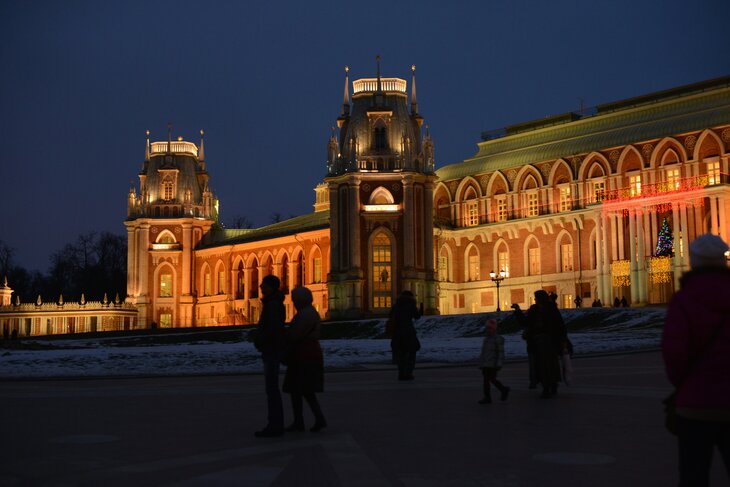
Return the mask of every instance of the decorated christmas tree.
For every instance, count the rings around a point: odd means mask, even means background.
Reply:
[[[667,221],[666,216],[662,223],[661,228],[659,231],[657,244],[655,252],[655,256],[659,257],[662,256],[671,256],[673,251],[673,239],[672,234]]]

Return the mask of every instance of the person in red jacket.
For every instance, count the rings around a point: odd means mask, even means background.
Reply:
[[[730,476],[730,271],[727,260],[728,245],[716,235],[704,234],[689,245],[690,269],[681,279],[681,288],[673,297],[668,307],[662,341],[662,350],[667,376],[676,389],[677,429],[679,460],[680,486],[707,486],[713,450],[717,446]]]

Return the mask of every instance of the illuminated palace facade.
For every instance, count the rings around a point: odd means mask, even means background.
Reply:
[[[97,314],[116,313],[113,328],[184,327],[254,323],[262,309],[258,287],[263,277],[271,273],[280,277],[289,319],[294,313],[289,291],[302,284],[313,290],[314,304],[324,318],[339,319],[384,315],[402,290],[411,290],[426,312],[448,314],[507,310],[512,303],[528,306],[536,289],[556,292],[560,307],[573,307],[579,295],[585,307],[598,298],[605,306],[624,296],[633,306],[667,302],[679,285],[679,276],[689,269],[688,244],[699,235],[710,231],[730,241],[730,77],[599,106],[588,114],[570,113],[483,134],[475,157],[434,170],[434,146],[416,100],[415,69],[409,91],[405,79],[380,77],[379,66],[377,76],[345,83],[338,129],[328,140],[324,181],[315,188],[314,212],[257,229],[226,229],[218,224],[217,201],[210,190],[202,133],[199,144],[182,140],[148,141],[138,189],[128,193],[128,277],[126,303],[102,306]],[[8,287],[0,312],[4,328],[21,322],[19,307],[10,303]],[[666,237],[673,241],[673,253],[657,256],[658,243]],[[37,323],[28,334],[68,332],[63,326],[50,329]],[[489,273],[506,274],[498,289]],[[26,305],[22,322],[35,324]]]
[[[730,131],[730,78],[710,81],[596,107],[589,115],[572,113],[509,127],[497,133],[484,133],[475,157],[434,170],[434,146],[419,110],[413,73],[409,95],[404,79],[374,77],[350,83],[346,75],[338,131],[328,140],[326,176],[316,190],[314,212],[259,229],[229,230],[216,225],[215,199],[209,194],[203,147],[185,141],[149,142],[138,194],[129,194],[129,268],[128,301],[138,306],[140,326],[199,326],[256,322],[261,306],[257,288],[265,274],[280,276],[290,318],[293,312],[288,292],[297,285],[309,286],[322,317],[338,319],[386,314],[399,292],[411,289],[427,313],[464,313],[508,309],[513,302],[528,306],[536,289],[556,292],[560,307],[573,307],[579,295],[586,306],[596,299],[609,306],[615,297],[625,297],[633,306],[668,302],[688,264],[687,245],[701,233],[712,232],[730,241],[730,186],[728,182]],[[672,255],[655,255],[664,221],[674,245]],[[504,271],[499,297],[490,273]]]

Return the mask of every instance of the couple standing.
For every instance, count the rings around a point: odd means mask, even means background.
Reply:
[[[268,420],[266,427],[254,433],[256,437],[280,437],[286,432],[299,432],[305,430],[303,415],[303,400],[308,403],[315,418],[315,425],[309,430],[315,432],[320,431],[327,425],[315,393],[322,392],[324,379],[323,356],[319,342],[320,324],[319,312],[312,306],[313,298],[311,291],[305,287],[298,287],[292,290],[292,300],[297,311],[288,328],[285,328],[286,312],[283,302],[284,296],[280,289],[280,279],[273,275],[266,275],[262,281],[261,286],[263,308],[256,332],[254,344],[262,355],[267,398]],[[279,370],[283,360],[287,366],[282,390],[290,394],[294,421],[289,427],[284,428],[283,409],[281,394],[279,390]]]

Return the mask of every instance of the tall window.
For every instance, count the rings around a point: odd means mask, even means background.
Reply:
[[[439,281],[444,282],[448,282],[448,257],[443,250],[442,253],[438,258],[438,275]]]
[[[572,243],[561,244],[561,268],[563,272],[569,272],[573,270],[573,260]]]
[[[319,256],[313,259],[313,283],[322,283],[322,260]]]
[[[678,168],[666,169],[666,178],[668,190],[676,190],[680,188],[680,172]]]
[[[720,162],[708,162],[707,165],[708,185],[713,185],[720,184]]]
[[[502,195],[496,197],[496,210],[495,219],[497,222],[506,221],[507,219],[507,209],[506,196]]]
[[[475,226],[479,224],[478,206],[478,202],[475,200],[468,200],[466,207],[467,212],[466,217],[466,226]]]
[[[174,195],[173,190],[173,182],[169,180],[165,180],[163,183],[163,199],[166,200],[172,200]]]
[[[569,186],[565,186],[560,188],[559,203],[559,211],[563,212],[567,211],[571,211],[572,207],[571,191]]]
[[[382,150],[387,148],[386,135],[386,127],[375,127],[374,131],[375,145],[375,150]]]
[[[172,326],[172,314],[170,313],[162,313],[161,312],[159,322],[160,320],[160,327],[163,328],[171,328]]]
[[[392,301],[392,265],[391,242],[388,236],[381,231],[373,240],[372,249],[372,260],[373,308],[390,308]]]
[[[225,272],[226,271],[222,270],[218,272],[218,289],[217,287],[218,294],[223,294],[225,291]]]
[[[204,276],[204,296],[208,296],[212,294],[211,287],[211,272],[208,270],[206,270]]]
[[[477,281],[480,279],[479,256],[478,252],[475,248],[471,248],[469,253],[468,260],[468,281]]]
[[[604,199],[605,189],[605,181],[594,181],[593,184],[593,188],[594,202],[600,202]]]
[[[509,273],[509,255],[507,251],[501,251],[499,252],[498,253],[498,267],[499,271],[504,271],[508,273]]]
[[[641,175],[634,175],[629,177],[629,182],[630,196],[637,196],[641,194]]]
[[[527,194],[527,217],[534,216],[538,216],[539,212],[538,207],[538,196],[537,192],[531,192]]]
[[[168,273],[162,273],[159,277],[159,297],[172,297],[172,275]]]
[[[530,275],[540,275],[540,250],[537,246],[536,248],[532,248],[528,249],[528,267]]]

